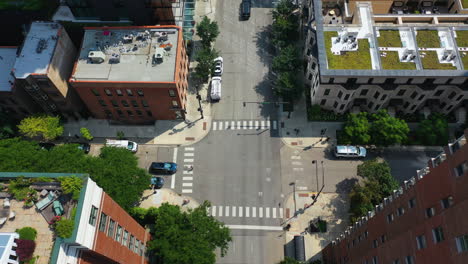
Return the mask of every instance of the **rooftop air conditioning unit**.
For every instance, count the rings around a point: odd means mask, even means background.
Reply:
[[[105,61],[106,55],[101,51],[90,51],[88,55],[88,57],[91,61],[93,63],[101,63]]]

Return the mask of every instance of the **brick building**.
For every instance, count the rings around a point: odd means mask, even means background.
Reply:
[[[417,176],[405,182],[399,189],[394,191],[393,195],[386,198],[372,211],[351,226],[322,251],[324,263],[331,264],[345,263],[368,264],[386,263],[399,264],[430,263],[446,263],[461,264],[468,263],[468,208],[468,130],[465,130],[465,135],[461,137],[455,142],[445,147],[445,151],[428,162],[428,167],[417,171]]]
[[[79,56],[70,80],[71,85],[75,88],[95,118],[102,119],[109,119],[115,122],[140,124],[151,123],[157,120],[183,119],[185,114],[188,71],[188,59],[185,49],[181,28],[177,26],[145,26],[143,27],[94,27],[86,28]]]

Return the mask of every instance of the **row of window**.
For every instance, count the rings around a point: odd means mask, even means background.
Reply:
[[[125,89],[126,94],[131,97],[134,96],[134,91],[133,93],[132,89]],[[175,90],[171,89],[169,89],[168,92],[170,97],[175,97],[176,95],[176,94]],[[117,96],[123,96],[124,94],[121,89],[115,89],[115,94],[116,92]],[[109,89],[104,89],[105,94],[108,96],[113,96],[113,94],[111,90]],[[100,92],[96,89],[93,88],[91,91],[96,96],[100,96]],[[137,92],[138,96],[142,97],[144,96],[144,92],[141,90],[137,90]]]
[[[458,177],[464,175],[467,171],[468,173],[468,161],[465,161],[463,162],[454,168],[455,174]]]
[[[130,110],[126,110],[125,112],[119,109],[116,110],[118,116],[122,118],[126,116],[126,115],[129,117],[134,117],[135,115],[136,114],[137,117],[144,117],[146,112],[146,116],[151,117],[153,116],[152,112],[148,110],[146,111],[135,110],[135,113],[134,112]],[[113,115],[111,111],[106,109],[104,112],[107,118],[111,119],[112,117],[113,119]]]
[[[121,103],[123,107],[130,107],[130,105],[128,101],[126,100],[121,100]],[[118,101],[116,100],[110,100],[111,103],[113,107],[119,107]],[[178,108],[179,106],[178,102],[174,100],[172,100],[172,108]],[[130,100],[132,106],[135,107],[139,107],[137,100]],[[98,101],[100,105],[104,107],[108,105],[107,104],[104,100],[100,99]],[[148,102],[145,100],[141,100],[141,105],[144,107],[149,107]]]
[[[107,234],[107,236],[113,239],[117,242],[122,244],[123,246],[128,247],[132,251],[140,256],[143,256],[145,249],[144,243],[134,237],[135,236],[130,233],[103,212],[101,214],[98,229],[100,231]],[[89,220],[89,224],[96,226],[97,216],[98,209],[96,207],[92,206],[91,212]]]
[[[367,84],[385,84],[389,85],[394,84],[406,84],[408,85],[413,84],[413,78],[408,78],[407,82],[405,83],[394,83],[396,82],[396,78],[386,78],[384,82],[382,83],[383,82],[374,83],[374,78],[370,78],[367,80]],[[453,79],[447,79],[446,83],[441,83],[435,84],[436,79],[434,78],[428,78],[422,83],[414,83],[414,85],[447,85],[452,84]],[[345,84],[349,85],[353,85],[357,83],[357,78],[348,78]],[[328,83],[329,84],[334,84],[335,82],[334,78],[329,78]],[[465,80],[461,85],[465,85],[468,80]],[[337,82],[337,84],[343,84],[343,82]],[[365,84],[365,82],[359,82],[359,84]],[[458,84],[458,83],[454,85],[459,85],[461,84]]]
[[[414,258],[413,256],[407,256],[404,258],[405,262],[403,263],[408,264],[413,264],[415,263]],[[373,256],[372,259],[372,264],[378,264],[378,258],[377,256]],[[400,262],[400,259],[394,259],[392,262],[392,264],[402,264],[402,262]],[[365,260],[364,263],[365,264],[369,264],[369,260]]]
[[[432,229],[432,233],[434,245],[435,244],[439,243],[445,240],[443,230],[441,226],[435,227],[437,228]],[[416,241],[417,249],[420,250],[426,248],[427,246],[426,238],[424,234],[423,234],[416,237]]]

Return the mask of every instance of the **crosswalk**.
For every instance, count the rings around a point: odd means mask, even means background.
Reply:
[[[194,169],[193,165],[194,161],[194,154],[195,148],[191,147],[185,147],[184,150],[183,170],[182,173],[183,173],[182,178],[182,193],[184,194],[188,194],[193,193],[193,175]]]
[[[278,128],[278,122],[275,120],[240,120],[222,121],[218,120],[216,121],[212,121],[212,124],[211,128],[213,131],[220,130],[255,130],[268,129],[277,130]]]
[[[244,218],[276,218],[283,219],[283,208],[273,207],[266,207],[244,206],[228,206],[230,205],[224,206],[221,205],[215,206],[214,205],[208,208],[208,214],[214,217],[230,217],[237,218],[235,217]]]

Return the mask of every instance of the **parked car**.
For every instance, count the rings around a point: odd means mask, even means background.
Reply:
[[[151,180],[151,185],[154,185],[155,189],[159,189],[162,188],[165,182],[164,178],[160,177],[152,177]]]
[[[149,173],[154,174],[163,174],[168,175],[173,174],[177,172],[177,164],[172,162],[152,162],[149,168]]]
[[[240,7],[240,15],[242,20],[248,20],[250,18],[251,8],[251,0],[242,0]]]
[[[81,142],[73,142],[73,144],[77,144],[78,145],[78,149],[82,150],[86,154],[88,154],[90,151],[90,144]]]
[[[340,158],[362,158],[366,157],[367,152],[365,148],[364,147],[350,146],[339,145],[334,148],[334,153],[335,157]]]
[[[41,149],[50,150],[54,147],[55,147],[55,144],[54,143],[46,142],[41,142],[37,145],[39,145]]]
[[[216,57],[218,58],[214,59],[215,65],[214,72],[214,76],[222,76],[223,72],[223,58],[221,57]]]
[[[216,102],[220,101],[221,97],[222,81],[221,77],[213,77],[211,81],[210,90],[210,98],[212,102]]]
[[[118,140],[106,139],[106,145],[109,146],[123,148],[125,148],[135,153],[138,149],[138,144],[135,142],[127,140]]]

